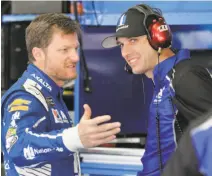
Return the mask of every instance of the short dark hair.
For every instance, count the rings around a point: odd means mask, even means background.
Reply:
[[[75,21],[73,20],[69,17],[63,14],[59,13],[48,13],[40,15],[34,19],[26,29],[25,36],[26,44],[28,55],[29,63],[32,63],[35,59],[32,54],[32,51],[33,47],[46,48],[50,43],[51,42],[53,33],[55,28],[60,30],[66,34],[70,34],[75,33],[79,36],[81,32],[79,24]]]

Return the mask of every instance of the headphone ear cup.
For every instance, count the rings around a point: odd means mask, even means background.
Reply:
[[[129,64],[126,63],[124,69],[127,73],[132,74],[133,74],[132,69],[129,65]]]
[[[166,23],[164,19],[161,17],[157,18],[159,19],[153,19],[151,24],[148,26],[149,36],[149,42],[152,47],[156,50],[158,50],[160,48],[167,48],[171,46],[172,42],[172,34],[170,28]]]

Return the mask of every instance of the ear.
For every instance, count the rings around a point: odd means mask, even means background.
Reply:
[[[35,61],[39,61],[37,62],[41,61],[45,59],[45,55],[43,50],[41,48],[35,47],[32,49],[32,54],[35,59]]]

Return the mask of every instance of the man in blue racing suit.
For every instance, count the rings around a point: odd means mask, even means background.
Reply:
[[[105,48],[110,48],[120,46],[122,55],[127,63],[125,70],[134,74],[144,74],[153,81],[154,89],[153,97],[150,106],[150,111],[148,119],[147,139],[145,145],[145,152],[141,159],[143,166],[143,170],[138,173],[139,176],[157,176],[161,175],[164,167],[171,155],[175,150],[177,146],[176,140],[178,141],[189,121],[198,117],[202,114],[207,112],[211,107],[212,103],[212,81],[209,69],[196,65],[191,64],[190,53],[188,50],[184,49],[177,51],[171,48],[172,42],[172,36],[171,31],[159,9],[154,9],[144,4],[141,4],[128,9],[125,13],[123,13],[118,21],[115,34],[104,39],[101,45]]]
[[[84,105],[85,112],[78,125],[74,127],[66,106],[62,98],[63,91],[61,87],[64,85],[65,81],[77,78],[76,65],[79,60],[78,51],[79,44],[78,37],[80,29],[77,23],[65,15],[53,13],[39,15],[26,29],[26,44],[30,63],[27,69],[21,77],[3,96],[1,109],[2,117],[2,132],[1,137],[4,160],[5,171],[7,176],[14,176],[18,175],[27,176],[72,176],[75,174],[74,167],[74,153],[81,148],[85,148],[94,147],[112,140],[117,136],[115,136],[120,130],[120,122],[106,123],[111,117],[107,115],[100,116],[91,119],[91,110],[88,105]]]

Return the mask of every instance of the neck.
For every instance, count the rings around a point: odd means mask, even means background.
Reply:
[[[173,51],[171,49],[167,48],[166,48],[162,50],[159,58],[159,63],[175,55]]]
[[[154,67],[165,60],[175,55],[174,53],[171,49],[167,48],[166,48],[162,50],[159,56],[159,61],[158,58],[158,53],[156,57],[157,57],[155,64],[155,65]],[[153,79],[154,79],[153,71],[154,69],[150,70],[144,74],[146,75],[146,76],[154,81]]]

